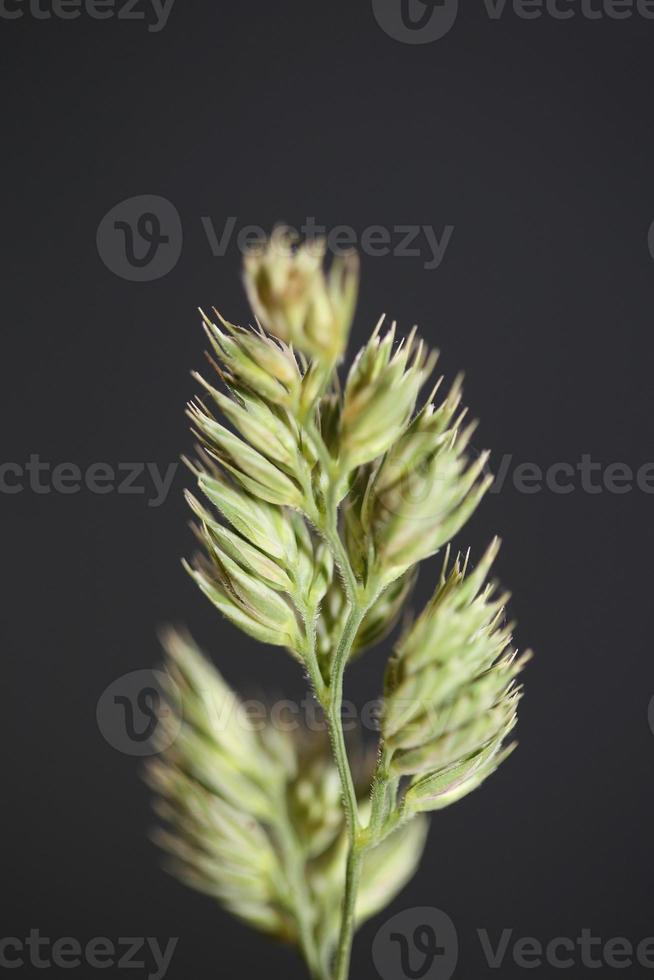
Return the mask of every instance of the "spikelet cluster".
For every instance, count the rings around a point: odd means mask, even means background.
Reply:
[[[387,584],[420,562],[434,554],[456,534],[469,518],[492,483],[492,475],[483,473],[489,456],[485,451],[472,460],[466,452],[474,429],[474,424],[463,427],[465,412],[460,410],[460,383],[457,382],[447,397],[438,406],[434,400],[435,391],[408,425],[404,426],[381,461],[369,472],[362,473],[346,508],[346,533],[353,562],[364,578],[372,576]]]
[[[215,898],[241,920],[280,939],[301,945],[303,927],[307,928],[322,960],[328,960],[336,940],[347,845],[338,775],[323,740],[301,729],[294,731],[279,730],[266,718],[253,723],[241,702],[189,637],[169,630],[164,639],[170,697],[162,715],[163,732],[180,729],[175,741],[148,765],[147,780],[155,795],[155,810],[160,822],[152,837],[165,854],[168,870],[188,885]],[[414,872],[424,847],[426,825],[422,819],[406,826],[387,844],[374,851],[364,863],[356,913],[360,923],[391,901]],[[363,758],[360,768],[361,805],[365,810],[373,760]]]
[[[496,538],[474,571],[467,573],[468,560],[458,556],[449,570],[447,556],[436,592],[424,611],[401,639],[387,669],[382,730],[389,770],[394,776],[411,778],[403,803],[415,811],[440,809],[465,796],[480,784],[514,748],[505,742],[515,726],[521,691],[514,681],[530,654],[519,657],[512,643],[511,624],[505,621],[506,594],[498,594],[494,585],[484,582],[500,545]]]
[[[309,241],[297,247],[285,228],[277,228],[266,245],[253,250],[245,256],[244,281],[249,301],[258,320],[268,331],[305,354],[332,361],[340,358],[345,348],[355,310],[358,281],[358,263],[355,253],[333,260],[328,276],[322,270],[327,245],[323,239]]]
[[[343,897],[347,861],[362,848],[361,882],[350,920],[359,923],[382,908],[415,872],[425,843],[426,813],[453,804],[481,784],[509,753],[521,692],[516,680],[526,658],[517,655],[504,611],[507,597],[486,580],[499,546],[494,542],[476,567],[460,555],[450,564],[450,546],[492,483],[485,454],[471,449],[475,424],[467,421],[458,378],[444,397],[431,377],[438,359],[413,332],[398,343],[395,323],[385,330],[383,317],[347,371],[340,373],[359,288],[355,257],[336,258],[326,272],[324,241],[295,246],[286,230],[278,228],[267,245],[246,256],[244,282],[257,324],[244,330],[215,313],[201,316],[210,345],[208,378],[195,374],[199,394],[187,407],[198,450],[189,464],[197,486],[187,496],[199,549],[184,566],[205,595],[231,624],[263,643],[286,648],[301,663],[330,724],[335,764],[328,741],[280,731],[268,722],[259,732],[244,725],[241,702],[187,637],[167,635],[167,672],[176,695],[162,724],[180,728],[148,770],[163,827],[156,833],[175,874],[192,886],[210,893],[244,922],[299,945],[313,977],[332,980],[335,946],[349,941]],[[379,747],[350,777],[338,712],[346,663],[389,635],[401,618],[422,561],[447,549],[433,600],[401,635],[386,671]],[[345,976],[347,953],[340,957],[339,980]]]

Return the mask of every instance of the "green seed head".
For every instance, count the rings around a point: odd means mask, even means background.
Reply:
[[[244,276],[245,288],[252,308],[260,323],[274,336],[312,357],[332,363],[340,359],[347,343],[355,307],[358,287],[358,264],[355,255],[335,258],[327,274],[323,268],[326,246],[325,240],[315,240],[296,247],[289,231],[278,227],[265,246],[254,249],[245,257]]]

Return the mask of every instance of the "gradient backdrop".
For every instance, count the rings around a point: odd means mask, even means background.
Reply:
[[[161,504],[145,473],[125,492],[55,492],[52,468],[150,462],[164,471],[192,446],[183,411],[205,348],[195,307],[215,303],[233,320],[247,320],[235,233],[248,224],[303,223],[385,228],[397,247],[399,225],[426,226],[449,240],[436,268],[423,232],[413,244],[419,255],[364,255],[355,342],[362,342],[383,310],[439,347],[446,377],[465,369],[467,402],[480,421],[475,447],[492,449],[495,470],[508,458],[507,479],[489,495],[460,541],[478,551],[496,531],[505,540],[498,571],[512,590],[519,642],[535,648],[519,725],[520,750],[482,790],[434,819],[427,855],[415,879],[388,912],[433,905],[454,920],[461,946],[456,978],[558,976],[552,964],[526,972],[508,954],[500,971],[487,966],[476,930],[519,937],[627,937],[633,944],[652,934],[652,814],[654,770],[652,610],[653,474],[654,446],[652,416],[652,335],[654,300],[654,133],[652,122],[654,22],[636,9],[630,18],[590,17],[578,2],[572,19],[524,18],[509,6],[494,20],[482,4],[465,3],[446,36],[420,44],[403,41],[398,3],[341,3],[177,1],[160,31],[144,20],[44,17],[41,9],[7,0],[0,18],[3,134],[2,443],[2,559],[3,870],[1,936],[25,937],[32,928],[49,937],[180,937],[169,978],[304,977],[293,952],[270,944],[164,874],[146,834],[152,818],[138,760],[111,747],[96,723],[96,704],[110,682],[159,661],[156,627],[169,620],[187,623],[239,691],[301,698],[305,682],[290,657],[246,639],[220,619],[183,573],[178,558],[193,548],[181,491],[190,482],[180,466]],[[141,194],[164,198],[160,232],[170,238],[149,267],[146,243],[135,237],[138,264],[129,265],[123,237],[101,221],[112,209],[135,228]],[[351,669],[347,695],[360,705],[378,694],[385,652],[376,650]],[[567,494],[533,481],[527,494],[515,474],[523,463],[575,467]],[[370,950],[383,916],[362,929],[355,947],[352,978],[377,980]],[[212,253],[207,228],[220,235],[231,217],[235,230],[222,256]],[[23,468],[35,454],[43,464],[39,493]],[[424,567],[417,598],[426,598],[435,577],[435,564]],[[598,465],[590,478],[576,470],[585,455]],[[92,978],[99,971],[84,967],[60,972]],[[111,969],[110,976],[146,976],[145,971]],[[43,976],[27,964],[15,977]],[[594,972],[576,960],[575,978]],[[624,976],[649,973],[635,964]]]

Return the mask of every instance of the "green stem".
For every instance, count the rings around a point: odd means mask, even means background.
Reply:
[[[348,855],[342,920],[336,960],[335,980],[347,980],[349,973],[352,947],[355,925],[355,916],[356,900],[360,878],[363,855],[363,851],[356,843],[351,846]]]
[[[355,925],[356,900],[364,855],[367,850],[376,846],[405,822],[409,815],[402,811],[393,811],[382,825],[382,820],[385,808],[388,788],[393,782],[383,778],[378,782],[377,813],[378,827],[373,827],[371,817],[371,827],[359,832],[350,847],[347,862],[343,913],[337,953],[334,980],[347,980],[350,968],[351,954]]]
[[[389,836],[409,821],[412,817],[413,813],[405,809],[403,805],[398,808],[393,810],[387,818],[379,830],[374,842],[375,847],[382,842]]]
[[[381,830],[390,815],[396,808],[399,783],[399,778],[392,774],[391,767],[393,753],[381,739],[380,754],[375,776],[372,800],[371,818],[367,829],[371,847],[379,843]]]
[[[365,590],[356,578],[338,529],[338,484],[341,477],[338,464],[330,455],[315,422],[309,426],[323,471],[329,476],[329,488],[322,513],[316,515],[316,526],[331,550],[335,564],[342,578],[349,609],[332,663],[325,705],[334,757],[341,784],[349,845],[340,932],[336,956],[334,980],[348,980],[355,925],[356,902],[363,856],[366,845],[362,837],[356,792],[348,757],[342,722],[343,678],[357,632],[372,602],[372,589]]]
[[[322,529],[325,537],[343,581],[347,598],[352,610],[365,603],[365,598],[351,566],[350,561],[335,522],[329,524]]]
[[[342,787],[349,845],[341,924],[337,953],[335,980],[347,980],[355,925],[355,906],[360,876],[361,856],[357,841],[360,831],[357,797],[346,748],[342,722],[343,678],[344,672],[358,628],[365,614],[365,605],[355,602],[350,609],[332,666],[330,685],[330,697],[328,717],[334,756]]]
[[[375,840],[386,814],[389,782],[389,777],[386,771],[385,764],[385,759],[382,754],[377,770],[374,781],[371,802],[371,814],[369,824],[367,830],[367,835],[371,841]]]
[[[337,948],[335,980],[347,980],[354,934],[356,901],[360,877],[361,855],[357,843],[360,827],[357,798],[346,748],[342,722],[343,683],[344,673],[357,632],[367,610],[367,604],[355,576],[338,531],[336,505],[332,504],[328,511],[327,521],[322,530],[343,580],[345,590],[349,605],[349,611],[333,661],[330,676],[328,721],[334,756],[341,783],[349,844],[340,933]]]
[[[324,704],[327,693],[327,688],[317,659],[315,634],[316,630],[316,610],[308,607],[296,599],[296,604],[304,626],[306,641],[304,652],[304,658],[313,688],[320,704]]]
[[[332,666],[330,681],[327,713],[334,756],[340,778],[344,801],[349,839],[351,844],[355,841],[359,828],[357,798],[348,758],[342,722],[343,678],[345,668],[358,628],[365,613],[364,609],[356,605],[351,607]]]

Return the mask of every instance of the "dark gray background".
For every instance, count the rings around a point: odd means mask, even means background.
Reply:
[[[480,424],[475,445],[546,467],[557,461],[641,464],[653,460],[651,371],[654,265],[646,240],[654,215],[652,103],[654,20],[522,20],[509,11],[497,22],[467,3],[451,33],[434,44],[402,45],[379,29],[369,3],[195,3],[179,0],[164,31],[151,34],[140,21],[2,19],[3,210],[2,460],[24,463],[32,452],[51,463],[157,461],[163,468],[191,447],[183,412],[204,347],[195,307],[217,303],[234,321],[248,317],[233,242],[224,258],[213,258],[199,218],[262,225],[314,216],[326,225],[421,224],[456,227],[442,266],[428,272],[419,258],[365,257],[355,339],[361,343],[383,309],[439,347],[447,377],[465,368],[467,401]],[[286,655],[250,642],[222,622],[185,576],[177,559],[193,547],[181,495],[182,469],[164,506],[148,507],[145,495],[2,494],[4,788],[2,935],[23,936],[33,927],[48,936],[180,936],[170,978],[304,976],[292,952],[274,947],[162,873],[145,833],[152,819],[138,764],[103,741],[94,716],[101,692],[121,674],[158,663],[157,625],[171,619],[188,623],[238,689],[300,695],[304,681]],[[519,641],[536,649],[521,713],[519,751],[481,791],[433,820],[429,849],[416,879],[388,911],[435,905],[455,921],[462,951],[457,977],[491,977],[473,934],[478,927],[547,939],[590,927],[602,938],[650,936],[654,738],[646,715],[653,692],[651,551],[654,498],[637,489],[624,493],[518,493],[509,482],[488,498],[459,542],[479,549],[497,531],[505,541],[498,568],[513,594]],[[98,257],[95,235],[102,217],[124,198],[160,194],[178,209],[185,234],[181,258],[169,275],[152,282],[130,282],[113,274]],[[377,650],[352,669],[347,694],[361,702],[377,695],[384,652]],[[364,927],[356,944],[353,977],[375,977],[370,948],[381,918]],[[433,565],[423,571],[419,595],[426,598],[436,573]],[[502,977],[525,975],[507,960]]]

